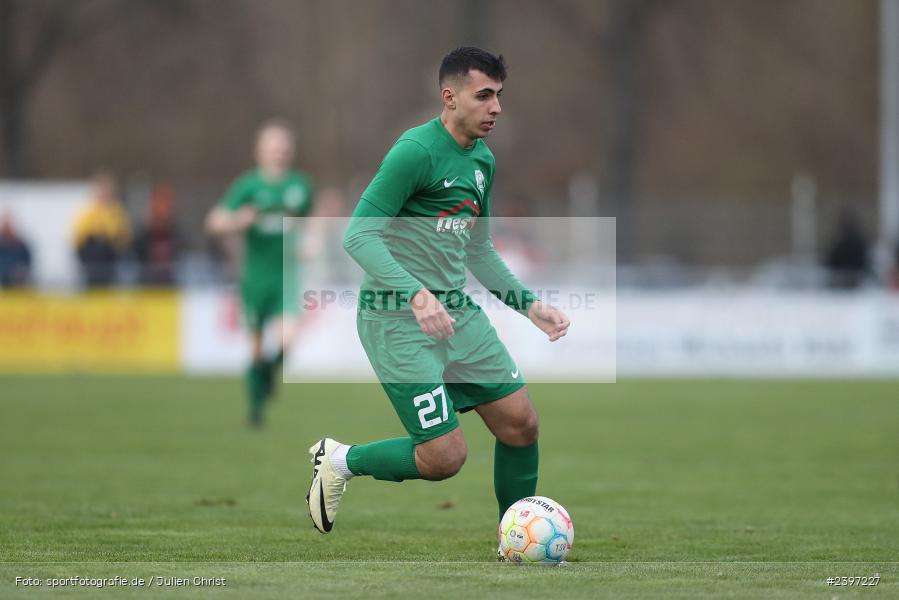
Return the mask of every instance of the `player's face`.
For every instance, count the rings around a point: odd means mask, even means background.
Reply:
[[[294,148],[293,134],[281,128],[273,127],[261,132],[257,145],[257,160],[262,168],[282,171],[287,169],[293,160]]]
[[[461,88],[456,91],[456,119],[461,128],[471,139],[484,138],[488,136],[495,126],[497,117],[502,111],[499,100],[503,86],[502,82],[492,79],[482,72],[475,70],[470,70],[468,76],[461,81]]]

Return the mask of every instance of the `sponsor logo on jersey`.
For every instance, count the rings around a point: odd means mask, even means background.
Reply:
[[[442,233],[449,232],[460,235],[473,228],[476,219],[480,212],[476,203],[466,197],[464,200],[454,207],[448,210],[440,212],[437,216],[436,231]],[[461,216],[458,213],[467,207],[474,213],[467,216]]]

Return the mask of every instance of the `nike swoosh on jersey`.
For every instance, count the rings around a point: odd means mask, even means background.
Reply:
[[[444,179],[443,184],[445,188],[448,188],[452,186],[459,177],[457,176],[452,180]]]
[[[516,367],[515,371],[512,371],[511,374],[513,378],[513,379],[517,379],[519,376],[520,372],[518,368]]]

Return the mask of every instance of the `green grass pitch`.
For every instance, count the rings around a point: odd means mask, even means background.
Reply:
[[[147,597],[150,589],[16,586],[16,577],[53,578],[225,578],[225,587],[154,587],[154,591],[175,597],[344,597],[639,598],[899,598],[899,381],[629,381],[605,385],[533,385],[530,391],[541,415],[541,463],[538,493],[555,498],[570,510],[576,532],[570,567],[549,569],[518,567],[494,563],[496,518],[492,487],[492,440],[475,414],[461,416],[470,454],[462,473],[450,481],[389,483],[359,478],[351,482],[333,533],[325,537],[312,530],[303,499],[310,476],[307,447],[323,434],[354,443],[403,434],[381,388],[369,385],[283,385],[264,432],[243,428],[243,389],[237,378],[0,377],[0,597]],[[877,587],[827,586],[827,577],[880,575]]]

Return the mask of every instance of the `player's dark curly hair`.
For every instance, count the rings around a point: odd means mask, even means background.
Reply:
[[[448,78],[466,76],[471,68],[480,71],[492,79],[504,82],[507,76],[506,65],[502,55],[496,56],[480,48],[463,46],[453,50],[444,57],[439,70],[438,83],[442,86]]]

